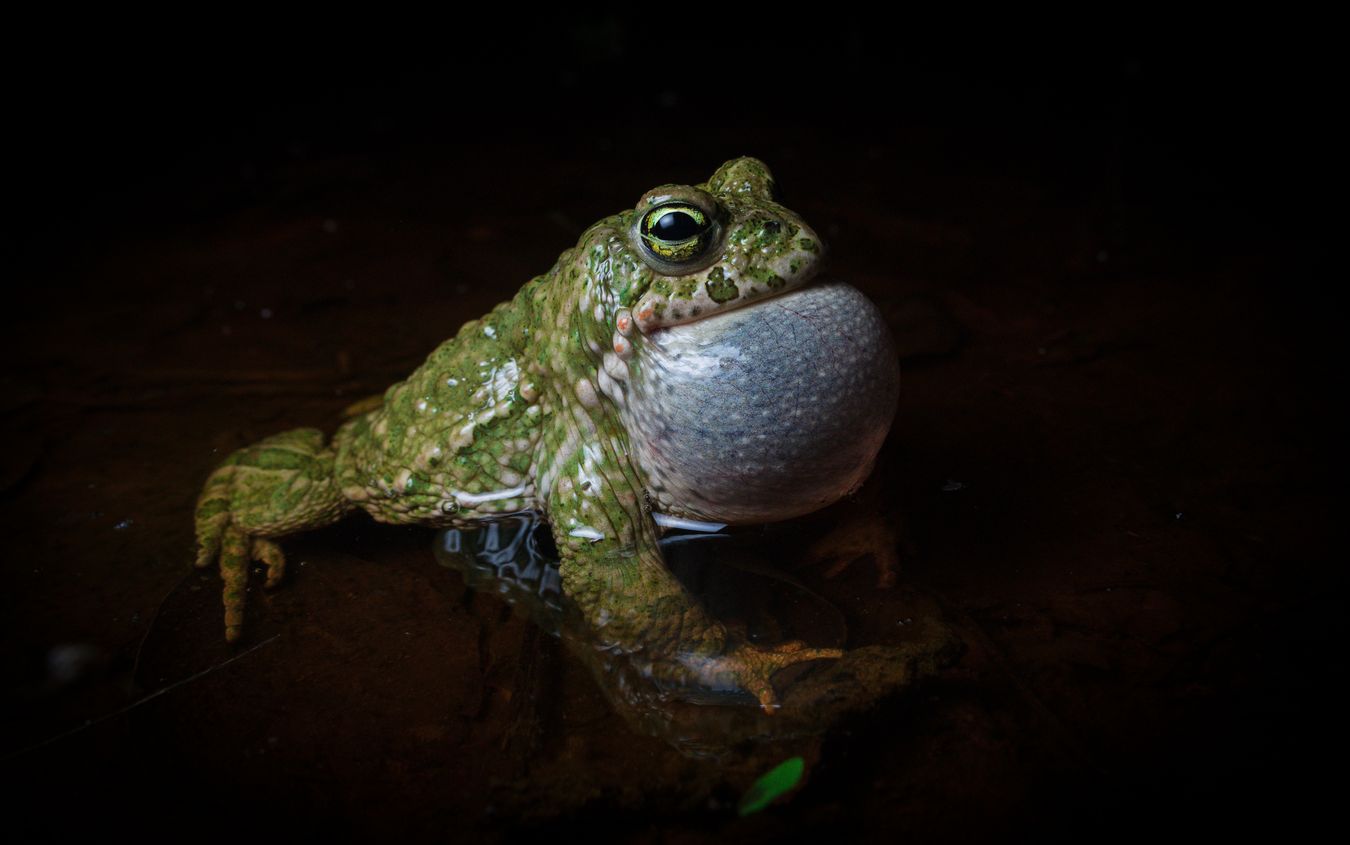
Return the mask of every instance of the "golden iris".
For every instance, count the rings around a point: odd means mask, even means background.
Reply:
[[[662,204],[645,213],[642,219],[639,231],[640,237],[648,249],[663,260],[673,263],[686,263],[699,258],[708,247],[713,229],[710,217],[704,210],[695,205],[680,202]]]

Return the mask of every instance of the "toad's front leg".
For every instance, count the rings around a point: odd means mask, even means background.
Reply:
[[[254,559],[267,565],[267,587],[275,587],[284,575],[285,557],[275,537],[324,526],[335,522],[354,507],[342,494],[335,479],[335,452],[318,429],[304,428],[281,433],[233,453],[210,475],[196,504],[197,567],[206,567],[218,561],[224,585],[225,633],[228,642],[235,642],[241,637],[249,562]]]
[[[839,649],[810,648],[797,641],[766,649],[737,639],[694,598],[666,568],[658,544],[656,525],[641,506],[640,484],[622,446],[622,434],[592,444],[563,459],[551,475],[548,514],[560,553],[564,594],[578,606],[601,647],[620,651],[660,681],[716,689],[739,688],[753,695],[768,714],[778,705],[771,678],[777,671],[795,663],[843,656]]]
[[[721,690],[740,689],[754,696],[766,713],[773,713],[778,703],[771,679],[778,670],[800,662],[843,656],[841,649],[809,647],[796,641],[765,648],[737,639],[694,598],[665,567],[654,538],[643,538],[636,546],[597,541],[585,548],[569,547],[562,553],[561,571],[565,595],[580,608],[600,647],[619,651],[658,680],[672,684]],[[559,547],[577,537],[558,536]]]

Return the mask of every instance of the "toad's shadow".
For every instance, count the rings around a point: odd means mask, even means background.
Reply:
[[[638,728],[693,754],[714,754],[747,740],[779,740],[820,733],[845,713],[861,710],[954,662],[961,648],[934,598],[900,586],[906,608],[903,635],[895,642],[850,649],[842,659],[799,664],[780,671],[773,680],[782,706],[771,716],[764,714],[751,696],[739,690],[674,688],[654,681],[635,661],[598,643],[574,606],[563,595],[557,555],[547,525],[531,514],[519,514],[469,529],[448,529],[437,534],[436,555],[440,564],[461,573],[470,589],[495,593],[527,613],[536,624],[559,638],[590,668],[613,707]],[[815,647],[846,647],[849,634],[844,615],[839,609],[785,573],[764,562],[774,552],[759,532],[705,534],[673,533],[660,541],[666,562],[685,588],[737,635],[762,647],[797,639]]]

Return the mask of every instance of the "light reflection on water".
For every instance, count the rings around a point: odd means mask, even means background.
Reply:
[[[744,534],[670,533],[659,542],[667,565],[689,592],[717,618],[730,625],[748,641],[763,646],[797,638],[818,647],[842,647],[848,631],[839,610],[785,573],[756,560],[758,539]],[[555,635],[560,635],[567,604],[563,594],[558,559],[547,524],[532,513],[523,512],[470,529],[445,529],[437,535],[436,558],[443,566],[461,572],[472,589],[497,593],[527,611],[536,622]]]

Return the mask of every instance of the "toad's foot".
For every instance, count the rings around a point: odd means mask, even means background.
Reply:
[[[217,557],[224,587],[223,598],[225,613],[225,637],[227,642],[237,642],[241,637],[249,561],[261,562],[268,568],[265,585],[269,590],[278,586],[284,576],[285,558],[281,548],[273,541],[260,537],[252,537],[234,526],[227,526],[222,533],[217,551],[214,555],[204,546],[199,549],[196,567],[207,568]]]
[[[224,585],[225,637],[231,643],[241,638],[249,562],[256,559],[267,567],[267,588],[277,587],[285,573],[285,557],[275,537],[336,522],[350,507],[333,480],[334,450],[324,446],[322,433],[315,429],[299,429],[273,436],[232,454],[209,477],[196,506],[197,567],[204,568],[218,561]]]
[[[835,659],[843,656],[843,650],[831,648],[809,648],[799,641],[792,641],[766,648],[745,644],[728,654],[716,657],[687,657],[682,660],[686,668],[692,671],[699,682],[712,688],[723,689],[737,687],[755,696],[765,714],[772,715],[779,706],[771,678],[779,670],[797,663],[823,659]]]

